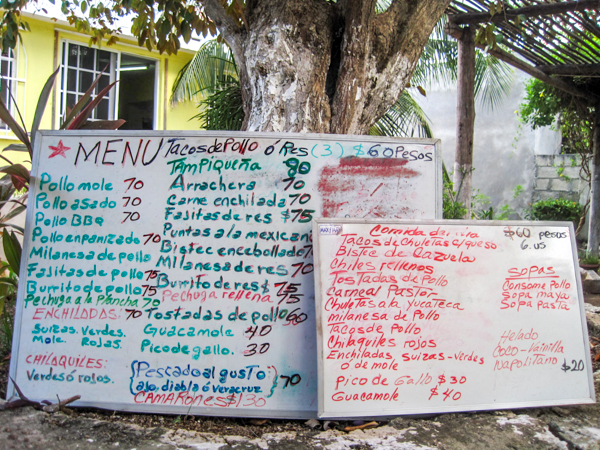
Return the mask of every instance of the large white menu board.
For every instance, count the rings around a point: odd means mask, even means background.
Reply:
[[[406,221],[334,219],[314,220],[319,363],[319,417],[371,416],[494,409],[595,402],[588,338],[572,223],[561,222]]]
[[[40,400],[81,395],[80,405],[139,411],[241,416],[315,417],[317,409],[317,359],[315,327],[312,218],[317,217],[379,217],[425,219],[438,217],[441,207],[441,163],[438,141],[325,135],[285,135],[237,133],[142,132],[43,132],[36,141],[18,300],[11,375],[28,398]]]

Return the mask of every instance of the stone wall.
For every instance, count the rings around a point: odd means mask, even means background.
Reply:
[[[535,155],[535,177],[534,186],[532,194],[532,203],[553,198],[563,198],[582,203],[585,203],[588,194],[587,183],[580,179],[580,164],[581,158],[577,155]]]

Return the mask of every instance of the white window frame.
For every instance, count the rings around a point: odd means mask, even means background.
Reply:
[[[94,80],[102,70],[98,70],[96,62],[97,49],[93,47],[88,49],[94,51],[94,63],[92,69],[85,69],[85,68],[69,66],[68,61],[69,57],[68,53],[71,45],[88,48],[84,43],[62,40],[61,45],[61,58],[60,63],[62,76],[60,94],[61,99],[59,107],[60,111],[59,113],[60,117],[65,117],[68,94],[74,94],[80,97],[87,89],[79,89],[79,73],[82,72],[92,74]],[[109,83],[111,83],[115,80],[116,72],[116,62],[117,54],[108,50],[103,50],[111,53],[110,66],[108,69]],[[108,119],[111,120],[115,117],[116,108],[115,107],[115,94],[113,89],[108,96],[109,107],[108,110]],[[75,91],[67,91],[68,70],[76,70],[75,83]],[[91,119],[94,120],[95,112]],[[95,98],[94,93],[91,98]]]
[[[3,56],[0,54],[1,61],[9,61],[11,65],[10,70],[10,74],[6,77],[0,73],[0,78],[10,80],[10,93],[11,97],[10,101],[7,105],[10,113],[19,123],[20,119],[16,117],[17,107],[24,118],[25,116],[25,90],[26,80],[19,77],[19,71],[20,59],[23,57],[23,60],[25,73],[27,73],[27,55],[23,47],[23,56],[21,54],[21,45],[12,50],[12,57]],[[0,121],[0,139],[9,139],[14,140],[15,136],[8,126]],[[22,92],[22,99],[19,98],[19,92]]]
[[[95,51],[100,50],[106,51],[114,55],[114,58],[111,57],[111,65],[109,74],[111,83],[121,78],[116,76],[120,73],[121,61],[121,57],[124,53],[132,56],[150,60],[155,63],[153,104],[154,104],[153,122],[152,126],[154,130],[158,129],[159,86],[160,74],[160,59],[147,56],[142,56],[135,53],[129,53],[107,48],[98,49],[97,47],[89,47]],[[61,100],[58,106],[60,118],[64,116],[67,97],[67,76],[68,64],[65,68],[65,62],[68,62],[68,54],[66,58],[64,52],[69,50],[69,45],[75,45],[87,47],[85,43],[63,38],[60,45],[61,53],[60,63],[62,75],[60,93]],[[119,117],[119,105],[120,87],[118,82],[109,93],[109,121]],[[94,69],[96,76],[100,72]],[[92,72],[91,70],[83,69],[88,72]],[[78,92],[82,94],[86,91]]]

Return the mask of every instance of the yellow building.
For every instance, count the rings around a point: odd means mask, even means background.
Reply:
[[[191,101],[171,107],[169,100],[171,89],[178,72],[194,55],[195,51],[182,49],[175,55],[161,55],[156,51],[149,52],[146,48],[137,46],[137,41],[134,37],[120,35],[118,45],[88,48],[89,36],[75,31],[68,23],[33,14],[24,14],[32,32],[22,32],[22,40],[14,50],[5,50],[0,57],[1,81],[0,94],[15,117],[14,98],[28,128],[32,123],[39,95],[47,79],[57,68],[61,69],[57,78],[41,124],[40,129],[58,129],[66,108],[71,107],[88,88],[97,76],[104,71],[96,92],[113,81],[120,80],[94,111],[93,119],[125,119],[127,123],[120,129],[151,130],[175,130],[198,129],[198,121],[189,119],[198,112]],[[16,142],[15,135],[0,121],[0,148]]]

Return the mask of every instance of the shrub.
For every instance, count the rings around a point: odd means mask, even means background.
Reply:
[[[600,264],[600,260],[599,257],[593,255],[585,251],[579,251],[578,255],[580,263],[593,265]]]
[[[548,221],[569,221],[573,222],[576,228],[578,224],[584,207],[577,202],[565,199],[559,198],[557,199],[552,199],[539,201],[533,204],[526,214],[526,218],[531,220]]]
[[[458,193],[454,191],[453,183],[444,165],[443,168],[443,219],[463,219],[468,209],[462,203],[457,200]]]

